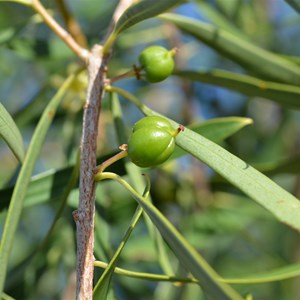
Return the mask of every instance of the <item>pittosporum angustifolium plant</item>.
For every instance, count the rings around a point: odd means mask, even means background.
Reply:
[[[57,0],[48,11],[39,0],[14,0],[15,4],[0,0],[0,19],[7,29],[1,30],[0,91],[0,135],[12,151],[18,162],[12,169],[1,147],[0,197],[1,201],[0,294],[3,299],[61,299],[108,299],[253,299],[297,299],[298,290],[292,288],[299,269],[297,258],[300,223],[300,203],[294,195],[299,194],[299,154],[296,149],[299,132],[298,123],[300,68],[295,56],[289,56],[271,41],[284,39],[270,24],[270,15],[275,9],[268,10],[266,1],[182,1],[175,0],[153,1],[69,1],[70,11],[64,0]],[[232,103],[238,94],[225,94],[226,108],[220,101],[223,91],[222,87],[236,91],[249,100]],[[199,109],[206,110],[211,102],[210,114],[218,117],[199,121]],[[71,11],[81,20],[86,36],[82,31]],[[275,183],[270,176],[285,174],[284,180],[278,176]],[[300,6],[294,1],[291,7],[300,12]],[[217,89],[207,87],[204,83],[217,85]],[[273,49],[286,55],[273,53],[265,48]],[[211,22],[202,22],[202,13]],[[6,95],[10,86],[15,93]],[[242,129],[253,122],[255,126]],[[262,40],[263,48],[256,45]],[[240,66],[229,63],[228,58]],[[210,52],[202,43],[212,48]],[[108,14],[112,20],[108,26]],[[59,44],[58,37],[66,46]],[[16,106],[17,112],[10,116]]]

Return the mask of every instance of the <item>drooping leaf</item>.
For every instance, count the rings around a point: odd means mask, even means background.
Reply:
[[[49,103],[43,113],[33,135],[29,146],[28,151],[21,169],[13,192],[4,226],[2,238],[0,246],[0,263],[1,267],[0,272],[0,294],[3,290],[9,257],[13,243],[15,234],[19,221],[23,206],[23,202],[26,194],[28,185],[37,159],[47,132],[49,128],[58,107],[65,93],[75,77],[74,73],[67,79],[59,90]]]
[[[269,211],[282,222],[300,232],[300,203],[298,199],[286,191],[270,179],[258,171],[248,164],[218,145],[210,141],[204,137],[188,129],[178,135],[176,139],[176,144],[187,152],[205,163],[226,179]]]
[[[295,197],[277,184],[244,161],[235,156],[225,149],[190,129],[186,128],[184,131],[179,133],[176,137],[176,144],[181,148],[206,164],[231,183],[274,215],[277,219],[300,232],[300,201]],[[119,93],[134,104],[140,109],[142,113],[149,116],[154,115],[163,116],[148,107],[133,95],[119,88],[114,87],[114,91]],[[175,129],[179,124],[167,118]]]
[[[13,152],[17,159],[21,162],[23,162],[25,154],[25,151],[22,137],[20,132],[18,128],[13,119],[2,104],[0,102],[0,137],[2,137],[8,145]]]
[[[118,247],[108,265],[96,285],[93,292],[93,298],[96,300],[105,300],[107,297],[111,279],[114,272],[115,267],[120,256],[125,246],[137,224],[141,216],[142,216],[143,210],[141,206],[138,206],[135,213],[132,218],[130,223]],[[147,198],[149,194],[150,188],[150,180],[148,180],[147,185],[144,191],[143,196]]]
[[[267,81],[262,80],[251,76],[239,74],[227,71],[215,69],[216,70],[204,71],[178,70],[174,72],[174,74],[191,80],[212,84],[223,87],[228,88],[246,95],[251,96],[260,97],[272,100],[285,107],[290,108],[300,109],[300,88],[296,86]]]
[[[168,13],[168,14],[159,15],[161,19],[168,21],[174,24],[183,31],[195,37],[219,52],[223,55],[229,58],[262,77],[267,79],[295,85],[300,85],[300,67],[291,61],[259,47],[215,26],[203,22],[195,19],[174,14]]]
[[[192,247],[188,241],[181,235],[170,221],[152,204],[140,195],[119,176],[113,173],[107,173],[105,172],[99,175],[99,178],[95,177],[96,180],[111,179],[117,180],[121,184],[128,190],[145,211],[158,229],[168,244],[183,266],[192,273],[192,274],[199,282],[203,289],[211,299],[221,299],[242,300],[243,298],[233,289],[228,285],[219,281],[220,276],[215,272],[194,247]]]

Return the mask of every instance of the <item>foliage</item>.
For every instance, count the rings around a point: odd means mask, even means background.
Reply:
[[[89,46],[104,41],[103,54],[109,61],[100,115],[97,154],[99,166],[92,171],[97,182],[96,199],[94,254],[94,299],[250,299],[297,299],[297,278],[300,274],[297,258],[300,226],[299,179],[299,89],[300,75],[298,35],[298,1],[277,1],[272,5],[267,1],[156,1],[141,0],[123,12],[110,33],[109,28],[119,1],[68,1],[45,2],[46,11],[38,1],[0,0],[0,138],[1,171],[0,176],[0,221],[2,234],[0,248],[0,290],[3,299],[74,299],[76,264],[76,231],[72,212],[78,208],[79,148],[89,71],[78,60],[87,61]],[[179,132],[169,137],[177,143],[168,161],[154,168],[142,169],[133,164],[127,156],[126,145],[132,126],[144,116],[161,116]],[[149,83],[144,79],[138,57],[143,50],[152,44],[175,50],[175,71],[161,83]],[[68,36],[59,24],[64,24]]]

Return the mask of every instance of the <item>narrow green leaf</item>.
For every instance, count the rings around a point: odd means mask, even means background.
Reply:
[[[195,124],[188,126],[188,128],[199,134],[200,134],[213,141],[219,143],[225,139],[231,136],[246,126],[252,124],[253,120],[249,118],[239,117],[223,117],[211,119],[207,121]]]
[[[226,179],[268,210],[282,222],[290,226],[300,232],[300,204],[299,200],[279,186],[267,177],[246,163],[223,148],[200,135],[188,129],[176,136],[176,144],[187,152],[205,163]]]
[[[260,97],[272,100],[285,107],[290,108],[300,109],[300,88],[297,86],[266,81],[254,77],[216,69],[217,70],[203,71],[179,70],[174,72],[174,74],[191,80],[212,84],[227,88],[239,92],[248,96],[256,97]]]
[[[141,206],[138,206],[134,215],[128,227],[120,244],[102,275],[96,285],[93,292],[93,298],[96,300],[105,300],[107,297],[109,289],[111,278],[118,260],[130,236],[137,224],[141,216],[142,216],[143,210]],[[143,196],[147,198],[149,194],[150,186],[150,182],[148,179],[146,188],[145,188]]]
[[[28,150],[28,151],[21,169],[13,192],[4,226],[2,238],[0,246],[0,294],[3,290],[7,268],[8,261],[11,251],[15,234],[19,221],[23,206],[23,202],[26,194],[31,175],[47,132],[51,124],[57,109],[65,93],[75,77],[75,75],[68,76],[69,77],[51,100],[44,111],[32,137]]]
[[[255,73],[265,78],[290,84],[299,85],[300,83],[300,67],[290,61],[271,52],[258,47],[253,44],[233,35],[226,31],[212,25],[190,18],[168,13],[166,14],[160,15],[161,19],[171,22],[177,26],[178,28],[200,40],[229,58]]]
[[[300,201],[291,194],[286,191],[270,179],[246,163],[220,146],[187,128],[176,136],[176,144],[184,150],[205,163],[226,179],[269,211],[282,222],[300,232]],[[120,94],[130,101],[146,115],[162,115],[152,110],[141,102],[137,97],[119,88],[113,87],[110,89]],[[178,127],[178,123],[166,118],[173,124],[174,128]]]
[[[103,53],[107,53],[112,44],[120,33],[134,25],[142,21],[156,16],[162,13],[178,4],[184,0],[167,0],[161,1],[143,0],[134,5],[130,6],[121,16],[118,20],[113,31],[110,35],[104,46]]]
[[[166,247],[164,243],[160,234],[147,215],[144,215],[146,224],[151,237],[154,242],[156,247],[157,257],[161,267],[164,272],[168,274],[172,274],[174,273],[170,259],[168,255]],[[113,115],[115,128],[117,135],[119,144],[127,143],[128,139],[127,133],[125,129],[126,127],[123,121],[123,115],[122,108],[119,101],[118,94],[114,93],[110,93],[110,98],[111,110]],[[127,158],[125,158],[125,166],[126,172],[130,179],[132,183],[134,188],[138,191],[142,191],[145,185],[145,178],[141,175],[140,168],[135,165]],[[152,203],[151,195],[149,195],[148,200]]]
[[[2,104],[0,102],[0,137],[2,137],[6,142],[18,160],[22,163],[24,159],[25,153],[25,151],[22,137],[20,132],[18,128],[13,119]]]
[[[202,135],[208,139],[217,143],[221,143],[225,139],[231,136],[246,126],[253,123],[252,119],[248,118],[236,117],[225,117],[221,118],[217,118],[213,119],[203,122],[190,125],[187,127],[197,133]],[[170,159],[174,159],[186,154],[188,154],[185,151],[178,147],[176,147]]]
[[[72,165],[58,170],[50,170],[36,175],[31,178],[29,184],[27,188],[27,192],[24,201],[24,206],[28,207],[29,206],[41,204],[41,203],[58,201],[65,188],[72,173]],[[1,211],[9,206],[10,200],[15,186],[11,186],[0,190],[0,211]],[[119,174],[123,174],[125,173],[122,160],[113,164],[109,169]],[[108,158],[114,155],[116,153],[109,153],[108,155],[102,156],[97,159],[99,163],[104,161]]]
[[[104,172],[95,180],[112,179],[116,180],[128,190],[149,216],[164,238],[174,253],[186,269],[190,271],[193,275],[200,283],[203,289],[212,299],[235,300],[239,300],[243,299],[237,292],[228,285],[219,281],[220,277],[210,266],[204,259],[188,242],[159,210],[143,197],[136,192],[131,186],[119,176],[113,173],[108,173]]]
[[[114,30],[115,34],[118,34],[132,26],[144,20],[154,17],[159,14],[160,14],[169,9],[183,1],[181,0],[168,0],[160,1],[144,0],[128,8],[119,19],[116,25]]]

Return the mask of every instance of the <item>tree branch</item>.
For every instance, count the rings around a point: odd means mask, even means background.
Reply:
[[[85,62],[87,62],[90,52],[86,49],[81,47],[74,39],[71,35],[70,33],[69,33],[58,24],[47,11],[43,5],[41,4],[39,0],[32,0],[32,7],[36,12],[40,14],[44,21],[67,45],[79,58]]]
[[[94,225],[95,203],[95,184],[93,171],[96,166],[96,156],[99,114],[101,110],[101,101],[104,95],[104,87],[106,80],[106,74],[109,57],[103,55],[101,45],[95,45],[90,54],[88,64],[88,72],[89,80],[83,120],[83,128],[81,142],[80,179],[79,186],[80,192],[78,209],[74,214],[74,218],[76,223],[77,233],[77,269],[76,300],[91,300],[93,293],[93,284],[94,262],[93,252],[94,242]],[[118,12],[117,16],[114,16],[112,22],[115,22],[121,13],[120,6],[124,11],[132,1],[125,0],[121,0],[116,10]]]
[[[80,184],[79,182],[80,194],[78,210],[74,213],[74,217],[77,228],[77,286],[76,290],[77,300],[88,300],[92,299],[93,283],[93,264],[94,260],[93,256],[94,236],[95,184],[93,170],[96,165],[96,147],[98,122],[101,106],[101,102],[104,92],[104,85],[106,73],[105,71],[107,62],[107,58],[102,58],[101,50],[102,46],[95,45],[92,50],[88,66],[89,82],[83,120],[83,128],[81,144]]]
[[[78,23],[71,13],[66,4],[64,0],[56,0],[56,4],[58,8],[63,19],[67,29],[76,42],[81,46],[85,48],[88,48],[88,44],[86,38],[81,29]]]

